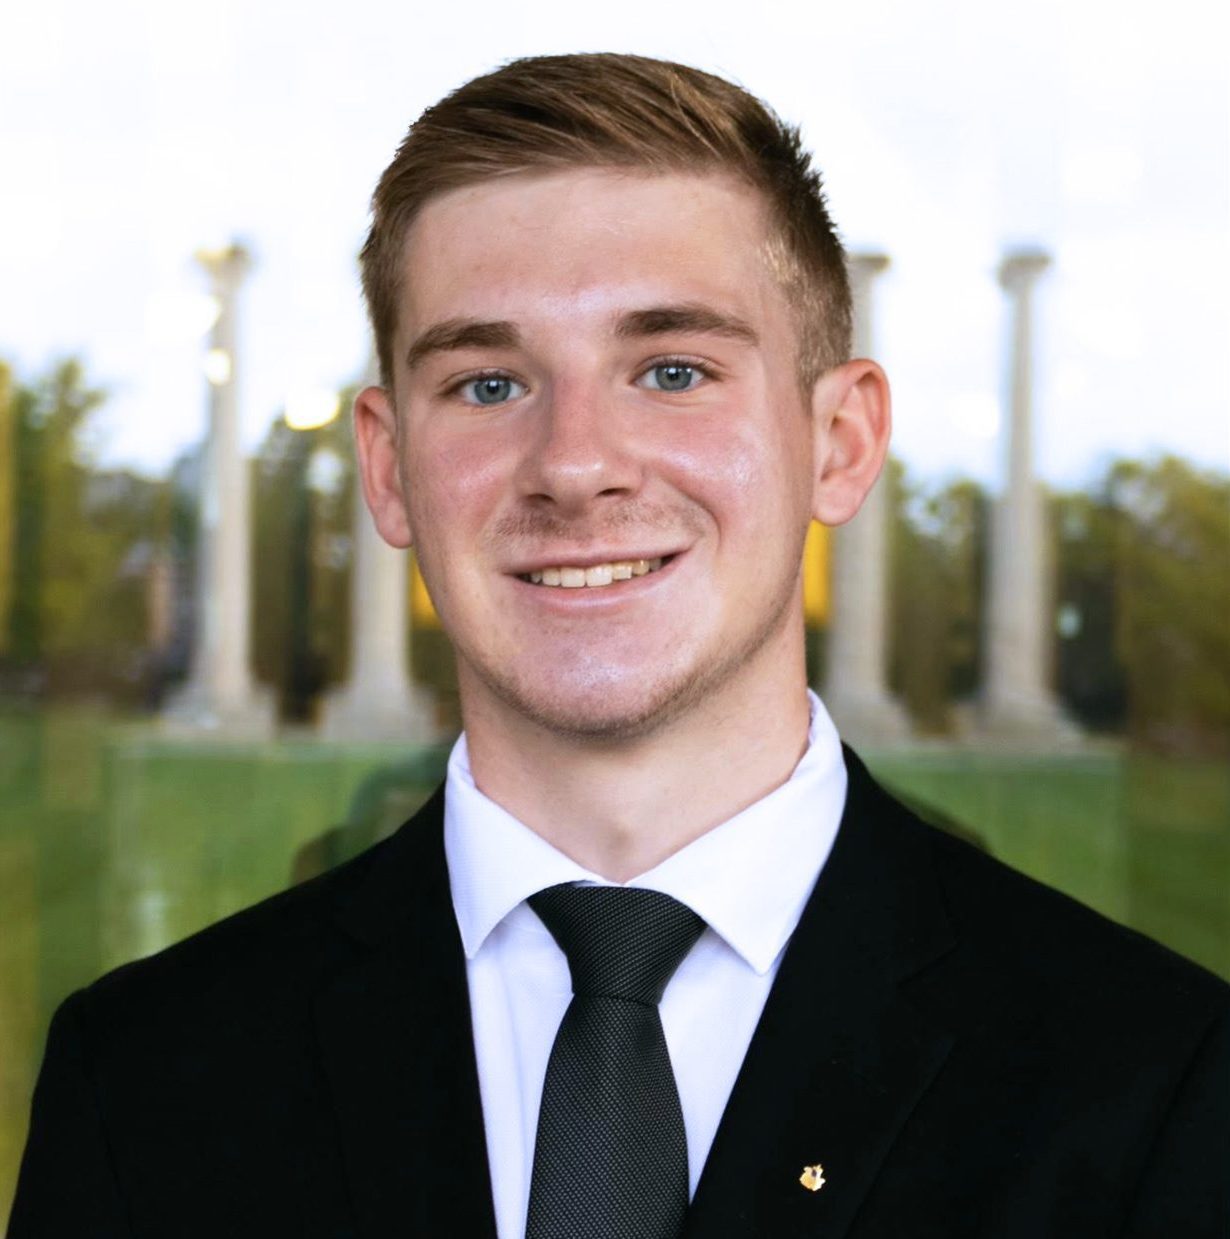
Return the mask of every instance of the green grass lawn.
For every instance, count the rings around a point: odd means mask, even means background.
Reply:
[[[405,818],[442,774],[444,750],[419,752],[303,741],[251,746],[192,745],[160,739],[147,726],[118,724],[99,714],[80,711],[0,715],[0,1220],[6,1217],[24,1134],[31,1090],[50,1013],[66,994],[113,966],[146,954],[355,853]],[[1110,754],[1046,759],[940,751],[871,755],[872,769],[912,803],[976,836],[999,857],[1230,978],[1230,772],[1216,765]]]

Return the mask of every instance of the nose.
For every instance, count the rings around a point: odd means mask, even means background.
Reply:
[[[521,493],[532,503],[564,515],[576,515],[598,502],[630,496],[639,487],[642,474],[618,408],[593,385],[560,383],[538,407],[533,434],[527,436],[518,477]]]

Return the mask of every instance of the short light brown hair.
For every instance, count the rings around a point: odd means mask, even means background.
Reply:
[[[849,357],[851,309],[844,254],[827,209],[820,176],[802,146],[799,133],[748,92],[715,75],[675,63],[638,56],[604,53],[526,57],[467,83],[424,112],[411,127],[373,194],[371,228],[361,253],[362,279],[384,384],[391,385],[406,233],[426,201],[443,193],[508,175],[591,167],[670,173],[726,173],[761,191],[769,207],[771,227],[769,258],[798,319],[800,377],[805,385]]]

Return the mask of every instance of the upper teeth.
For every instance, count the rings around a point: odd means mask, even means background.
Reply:
[[[655,571],[663,565],[663,557],[648,560],[618,561],[585,567],[565,566],[551,567],[530,572],[527,576],[531,582],[549,586],[561,586],[567,588],[608,586],[614,581],[623,581]]]

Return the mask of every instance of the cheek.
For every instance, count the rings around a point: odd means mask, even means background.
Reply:
[[[799,444],[788,443],[775,423],[754,419],[724,417],[691,421],[664,443],[660,458],[667,479],[709,511],[718,527],[729,536],[770,533],[782,521],[796,519],[806,523],[809,489],[807,484],[810,456],[802,452]]]
[[[460,540],[472,542],[474,533],[498,501],[508,469],[505,450],[497,439],[482,434],[433,436],[429,433],[419,433],[409,437],[407,455],[407,488],[411,521],[418,543],[441,541],[450,533],[455,533]]]

